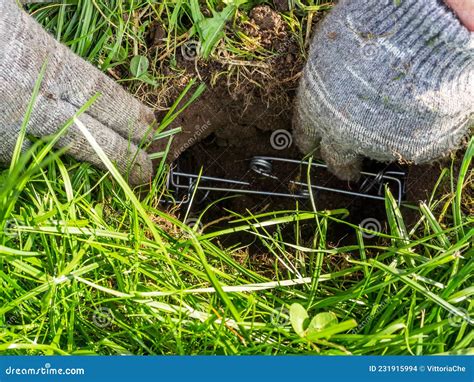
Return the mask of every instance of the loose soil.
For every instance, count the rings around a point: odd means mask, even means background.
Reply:
[[[281,181],[276,183],[249,170],[249,159],[255,156],[269,156],[282,158],[303,159],[294,144],[280,151],[271,146],[271,134],[277,130],[291,131],[292,108],[299,77],[305,61],[303,52],[295,38],[286,29],[280,15],[267,6],[260,6],[251,10],[249,22],[240,26],[246,33],[259,41],[261,46],[273,52],[265,62],[235,62],[222,57],[209,61],[180,59],[178,65],[185,70],[187,78],[198,78],[208,84],[208,89],[199,99],[181,114],[171,127],[181,127],[183,132],[175,137],[171,157],[176,157],[184,150],[179,159],[181,170],[197,173],[203,167],[203,175],[251,182],[253,188],[271,191],[282,191],[290,180],[305,180],[305,174],[296,166],[276,166],[272,171]],[[246,195],[220,201],[208,210],[204,218],[205,222],[219,221],[208,229],[228,227],[227,217],[231,215],[230,211],[240,214],[268,212],[294,209],[296,205],[295,199]],[[384,202],[326,192],[317,192],[316,197],[317,210],[326,210],[346,208],[350,214],[347,220],[356,225],[368,218],[378,219],[383,230],[387,229]],[[427,200],[440,174],[441,165],[435,164],[431,166],[390,166],[407,172],[405,202],[416,205],[421,200]],[[355,244],[355,231],[348,226],[340,224],[330,227],[329,238],[333,244]],[[269,252],[256,241],[254,235],[237,234],[221,239],[221,245],[228,247],[239,243],[243,245],[251,244],[252,251],[259,253]],[[315,181],[322,185],[332,185],[348,190],[357,190],[357,185],[339,181],[328,172],[321,172]],[[212,193],[201,204],[195,203],[193,209],[196,214],[215,201],[227,195],[223,193]],[[367,161],[363,170],[375,172],[388,166]],[[403,207],[408,226],[413,225],[417,215],[408,208]],[[314,232],[314,224],[306,224],[308,241]],[[298,208],[311,210],[309,203],[300,200]],[[158,143],[154,150],[162,149]],[[283,2],[276,2],[283,7]]]

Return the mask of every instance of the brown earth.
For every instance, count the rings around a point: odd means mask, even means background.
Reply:
[[[288,32],[279,14],[267,6],[259,6],[251,11],[249,21],[239,27],[259,42],[259,46],[273,53],[264,61],[237,62],[222,54],[212,61],[192,60],[182,55],[177,64],[186,71],[186,78],[198,78],[208,84],[208,88],[203,95],[179,116],[171,127],[182,126],[182,133],[175,137],[171,157],[176,158],[181,151],[185,151],[179,158],[181,169],[197,173],[202,166],[205,175],[229,179],[250,181],[254,189],[287,192],[289,180],[305,179],[298,166],[275,167],[272,172],[280,179],[275,184],[249,170],[249,159],[256,156],[303,159],[294,144],[283,150],[274,149],[271,144],[271,134],[277,130],[291,131],[292,105],[299,78],[304,62],[304,55],[295,37]],[[295,209],[295,199],[247,195],[218,202],[206,212],[204,220],[208,222],[221,219],[212,229],[227,227],[222,218],[230,215],[230,211],[242,214]],[[356,225],[368,218],[377,219],[382,229],[387,230],[384,202],[320,191],[316,196],[317,209],[324,210],[347,208],[350,214],[347,220]],[[405,200],[415,205],[421,200],[427,200],[440,174],[441,165],[402,167],[394,165],[390,168],[401,169],[407,172]],[[329,238],[334,243],[354,244],[355,237],[353,228],[340,224],[330,228]],[[321,172],[315,181],[347,190],[357,190],[357,185],[338,181],[334,176],[326,172]],[[239,234],[225,238],[220,243],[226,246],[237,243],[254,243],[253,248],[260,253],[266,252],[255,243],[255,236]],[[227,194],[216,193],[210,195],[201,204],[195,203],[194,208],[196,213]],[[386,168],[386,165],[367,161],[364,170],[375,171]],[[408,226],[413,225],[418,215],[409,209],[404,207]],[[300,201],[299,208],[312,210],[308,202]],[[310,224],[306,227],[310,238],[315,228]],[[155,150],[163,149],[162,144],[157,144]],[[281,7],[285,2],[277,2]]]

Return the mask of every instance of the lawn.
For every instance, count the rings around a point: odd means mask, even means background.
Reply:
[[[105,157],[108,173],[50,150],[54,141],[37,142],[33,151],[16,159],[1,173],[0,190],[1,236],[0,251],[0,354],[105,354],[153,355],[158,354],[314,354],[393,355],[472,354],[474,312],[472,277],[474,268],[472,196],[474,140],[442,170],[438,181],[426,201],[399,207],[388,190],[383,204],[389,229],[374,232],[349,222],[345,206],[333,210],[301,209],[242,214],[230,213],[228,228],[205,229],[205,212],[191,220],[188,213],[177,214],[175,207],[163,204],[168,165],[160,161],[152,184],[145,189],[132,189]],[[223,58],[255,64],[264,63],[274,55],[237,27],[247,21],[249,10],[263,1],[199,1],[95,0],[29,6],[29,11],[55,36],[77,53],[126,86],[134,95],[155,108],[160,104],[164,115],[161,126],[169,124],[179,107],[171,107],[181,91],[205,93],[198,78],[188,78],[176,94],[175,85],[184,79],[178,60],[187,52],[206,62]],[[277,2],[281,15],[304,57],[311,25],[330,5],[322,1]],[[224,238],[244,231],[252,235],[267,252],[265,268],[258,264],[246,246],[221,246]],[[341,226],[354,232],[356,239],[351,244],[336,244],[328,238],[328,232]],[[310,241],[299,241],[301,224],[313,223],[314,231]],[[151,49],[150,30],[155,30],[159,24],[159,47]],[[406,224],[405,214],[417,214],[414,223]],[[227,72],[214,75],[235,78],[239,73]],[[158,161],[165,153],[154,153]],[[190,50],[197,42],[198,52]],[[93,147],[101,155],[101,147]]]

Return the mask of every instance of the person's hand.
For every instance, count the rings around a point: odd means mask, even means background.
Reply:
[[[11,159],[22,121],[42,66],[47,62],[45,75],[27,129],[27,134],[39,138],[53,134],[59,130],[69,118],[95,94],[100,92],[100,97],[79,119],[87,128],[108,156],[123,174],[129,174],[129,181],[133,184],[144,183],[150,179],[152,172],[151,162],[146,153],[138,148],[139,143],[149,138],[151,134],[150,124],[154,122],[153,111],[135,99],[111,79],[58,42],[18,6],[16,0],[0,0],[0,135],[2,139],[0,146],[0,162],[8,163]],[[58,147],[67,147],[69,153],[79,160],[87,161],[99,167],[104,167],[101,161],[78,128],[73,124],[64,136],[58,141]],[[27,149],[31,142],[25,141],[23,149]]]
[[[460,20],[464,25],[464,26],[472,32],[474,31],[474,0],[445,0],[446,4],[454,11]]]
[[[474,35],[467,30],[448,7],[438,0],[341,0],[317,28],[296,100],[294,123],[295,141],[303,153],[310,153],[320,145],[322,157],[333,172],[342,179],[354,180],[358,178],[363,156],[383,162],[399,160],[404,162],[429,163],[458,148],[464,136],[468,135],[474,117]]]

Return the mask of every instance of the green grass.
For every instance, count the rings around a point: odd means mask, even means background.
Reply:
[[[453,179],[453,192],[420,206],[418,226],[407,232],[400,210],[388,192],[385,204],[391,232],[377,234],[385,245],[371,246],[366,244],[360,227],[352,226],[359,234],[359,242],[347,247],[330,247],[326,240],[327,230],[341,224],[347,225],[345,210],[323,211],[288,211],[236,218],[229,229],[205,234],[190,228],[158,208],[165,171],[160,172],[143,200],[139,200],[111,164],[104,158],[113,176],[106,176],[86,164],[51,156],[49,145],[37,147],[35,157],[26,168],[22,157],[12,171],[4,171],[0,190],[2,221],[6,222],[0,248],[1,318],[0,352],[10,354],[307,354],[431,354],[472,352],[472,281],[472,217],[464,216],[460,202],[464,186],[472,182],[469,166],[474,152],[474,140],[466,153],[458,179]],[[252,232],[267,249],[274,266],[264,274],[255,270],[255,261],[242,261],[242,251],[220,248],[217,241],[236,231]],[[310,316],[333,317],[344,327],[334,327],[328,332],[307,335],[305,323],[298,323],[299,316],[288,312],[295,310],[295,303],[302,305]],[[281,234],[270,234],[269,227],[291,225],[297,233],[301,223],[310,221],[316,226],[314,242],[311,246],[286,241]],[[453,175],[446,171],[441,175],[446,178]]]
[[[469,215],[474,140],[470,143],[463,160],[444,170],[429,202],[413,207],[419,220],[412,228],[404,224],[405,207],[399,209],[388,192],[385,205],[389,226],[388,232],[376,233],[378,245],[364,237],[368,232],[347,222],[347,210],[319,211],[278,211],[255,216],[235,216],[227,229],[201,232],[197,223],[192,229],[160,207],[167,168],[161,165],[152,184],[139,199],[139,190],[132,190],[105,157],[110,175],[50,151],[53,141],[38,142],[31,153],[17,157],[11,167],[0,174],[0,354],[360,354],[473,354],[474,333],[472,329],[473,217]],[[189,32],[192,17],[188,2],[163,2],[153,7],[150,1],[121,2],[96,0],[72,5],[32,6],[39,20],[82,56],[102,66],[104,71],[126,67],[137,54],[147,56],[144,40],[147,26],[156,19],[164,20],[171,51],[179,45],[181,34]],[[253,234],[268,253],[266,267],[240,248],[222,248],[218,243],[239,230]],[[327,240],[327,231],[342,225],[351,227],[359,239],[349,246],[336,246]],[[299,240],[302,224],[313,224],[315,233],[311,243]],[[138,89],[143,81],[129,78],[131,89]],[[238,17],[250,4],[243,4],[232,17]],[[132,24],[134,12],[140,14],[138,26]],[[180,109],[171,108],[167,121]],[[217,2],[209,1],[208,7],[217,7]],[[149,75],[159,81],[152,68]],[[226,34],[221,40],[230,43]],[[100,147],[94,146],[101,157]]]
[[[185,70],[177,64],[183,48],[198,41],[200,45],[198,52],[202,59],[210,57],[221,63],[219,52],[225,52],[226,61],[236,60],[240,65],[222,73],[215,73],[216,78],[223,75],[238,78],[240,71],[247,67],[251,68],[276,54],[266,50],[253,38],[245,34],[240,26],[249,20],[248,11],[256,5],[272,3],[258,0],[227,0],[225,5],[221,0],[210,0],[203,2],[196,0],[167,0],[157,2],[153,0],[96,0],[88,1],[68,0],[61,3],[30,5],[30,10],[36,19],[59,40],[68,46],[76,53],[94,64],[124,85],[139,98],[155,107],[163,101],[172,102],[169,94],[181,81]],[[281,15],[290,33],[299,44],[303,57],[305,53],[304,47],[308,42],[310,25],[313,15],[330,8],[330,2],[322,0],[290,0],[290,10]],[[163,35],[154,47],[149,44],[150,31],[158,26]],[[134,64],[139,59],[146,63],[147,68],[146,73],[137,73]],[[197,3],[202,3],[200,9]]]

